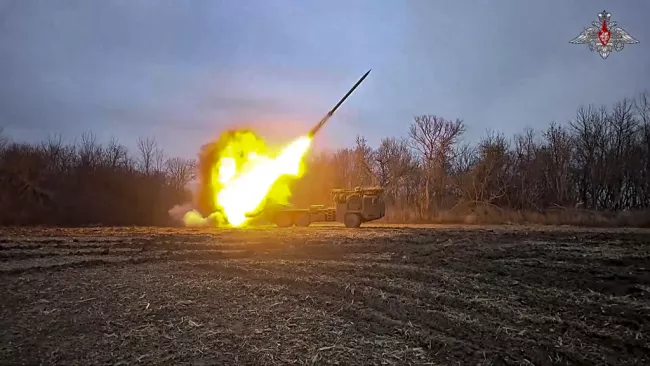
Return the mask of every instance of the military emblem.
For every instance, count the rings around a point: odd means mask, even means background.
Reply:
[[[573,44],[587,44],[591,52],[597,52],[604,60],[615,50],[619,52],[624,49],[625,44],[636,44],[640,42],[634,38],[626,31],[622,27],[617,26],[617,22],[611,20],[611,14],[605,10],[598,14],[599,21],[593,21],[591,26],[584,29],[577,37],[569,42]]]

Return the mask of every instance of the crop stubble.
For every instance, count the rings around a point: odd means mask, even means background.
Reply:
[[[488,227],[372,227],[350,230],[340,227],[317,226],[312,228],[226,230],[114,228],[58,229],[2,229],[0,240],[0,289],[2,296],[0,327],[0,360],[11,363],[112,364],[383,364],[650,364],[650,232],[638,230],[597,230]]]

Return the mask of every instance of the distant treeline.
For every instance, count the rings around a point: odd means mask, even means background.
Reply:
[[[407,136],[401,138],[391,137],[383,139],[378,147],[370,147],[363,136],[358,136],[355,147],[324,153],[311,153],[307,159],[305,176],[293,182],[293,203],[299,206],[329,203],[329,189],[379,185],[386,189],[387,221],[394,222],[494,223],[521,223],[635,226],[650,226],[650,95],[644,93],[632,99],[625,99],[609,107],[579,107],[574,119],[565,125],[552,124],[540,132],[529,129],[509,138],[498,132],[490,132],[476,144],[463,143],[464,122],[433,115],[415,116]],[[171,225],[168,210],[176,205],[190,202],[190,193],[184,188],[193,178],[195,161],[177,158],[167,158],[154,139],[139,139],[137,153],[130,155],[125,147],[114,141],[101,146],[92,134],[85,134],[79,143],[67,145],[55,138],[37,145],[12,142],[8,136],[0,140],[0,224],[103,225]]]
[[[105,145],[99,144],[93,134],[83,134],[78,144],[63,144],[60,138],[52,138],[40,144],[33,145],[11,141],[7,138],[0,140],[0,225],[164,225],[170,223],[168,210],[176,204],[189,201],[191,197],[185,186],[192,179],[194,161],[177,158],[167,158],[154,139],[138,139],[138,154],[129,155],[127,148],[114,140]]]
[[[433,115],[415,116],[407,136],[400,138],[391,137],[383,139],[377,148],[370,147],[362,136],[358,136],[356,146],[333,153],[312,157],[306,176],[296,183],[294,198],[302,204],[313,203],[316,192],[321,192],[317,199],[325,204],[329,188],[374,185],[385,187],[388,206],[387,220],[395,222],[493,223],[521,223],[638,226],[650,226],[650,101],[650,94],[642,93],[635,98],[619,101],[610,108],[589,106],[579,108],[573,120],[564,125],[553,123],[540,132],[529,129],[509,138],[498,132],[490,132],[476,144],[463,143],[464,121],[452,120]]]

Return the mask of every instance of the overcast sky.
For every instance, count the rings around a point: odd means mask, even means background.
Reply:
[[[199,146],[229,127],[249,125],[268,138],[286,140],[305,133],[369,67],[374,71],[323,130],[319,145],[340,146],[352,143],[356,134],[363,134],[374,145],[384,136],[405,135],[414,114],[436,114],[450,119],[463,118],[468,126],[467,139],[475,139],[490,128],[510,135],[526,127],[543,128],[552,120],[566,124],[580,104],[608,104],[650,88],[650,1],[565,1],[477,0],[467,1],[407,0],[206,0],[0,0],[0,124],[12,138],[33,141],[58,133],[69,140],[86,131],[94,131],[102,141],[114,136],[131,148],[137,136],[155,136],[169,154],[194,157]],[[584,45],[568,44],[606,8],[615,21],[641,42],[603,60]]]

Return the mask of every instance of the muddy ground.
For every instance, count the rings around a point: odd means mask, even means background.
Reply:
[[[650,364],[650,231],[481,227],[372,227],[355,230],[338,227],[238,230],[93,228],[79,229],[0,229],[0,364],[192,364],[196,365],[279,364],[429,364],[433,365],[568,364]]]

